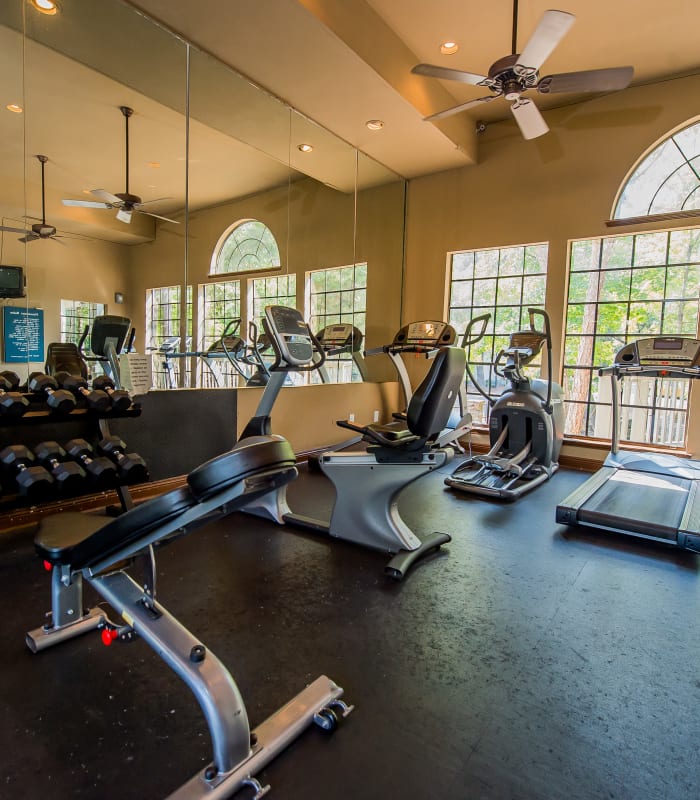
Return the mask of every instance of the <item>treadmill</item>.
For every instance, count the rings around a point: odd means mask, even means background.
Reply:
[[[563,524],[589,526],[604,530],[644,538],[700,553],[700,461],[687,459],[672,455],[628,450],[620,452],[619,409],[619,380],[634,376],[691,379],[700,377],[700,340],[677,336],[656,336],[629,343],[617,352],[613,365],[599,370],[599,375],[610,375],[612,386],[613,431],[611,451],[601,468],[556,507],[556,521]]]

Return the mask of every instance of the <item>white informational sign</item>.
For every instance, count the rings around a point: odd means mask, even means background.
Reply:
[[[139,354],[135,353],[128,353],[119,355],[120,376],[123,389],[134,395],[144,394],[150,390],[152,384],[151,367],[152,360],[150,355]]]

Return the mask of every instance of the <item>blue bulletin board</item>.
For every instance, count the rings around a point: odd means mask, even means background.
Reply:
[[[3,306],[3,362],[10,363],[43,362],[44,358],[44,313],[42,309],[7,306]]]

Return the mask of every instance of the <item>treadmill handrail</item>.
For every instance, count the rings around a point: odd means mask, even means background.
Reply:
[[[675,379],[689,379],[700,378],[700,367],[696,366],[690,367],[683,367],[670,364],[665,365],[657,364],[651,364],[643,365],[637,364],[635,365],[612,365],[607,367],[603,367],[598,370],[599,376],[611,375],[615,375],[619,378],[623,378],[626,376],[637,376],[642,375],[652,377],[661,377]]]

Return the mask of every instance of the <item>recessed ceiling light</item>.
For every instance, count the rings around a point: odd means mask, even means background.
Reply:
[[[298,149],[302,152],[307,153],[312,151],[313,150],[313,146],[309,144],[305,143],[303,143],[298,145]]]
[[[14,113],[21,113],[23,112],[23,108],[16,104],[12,103],[6,105],[6,109]]]
[[[160,168],[162,163],[153,161],[148,163],[148,166],[154,169]]]
[[[381,130],[384,126],[384,121],[377,119],[368,120],[365,124],[369,130]]]
[[[54,15],[58,12],[58,7],[56,3],[51,0],[31,0],[31,4],[33,5],[35,9],[41,13],[48,15]]]
[[[453,54],[457,52],[459,48],[459,46],[456,42],[452,41],[445,41],[440,46],[440,52],[443,54]]]

